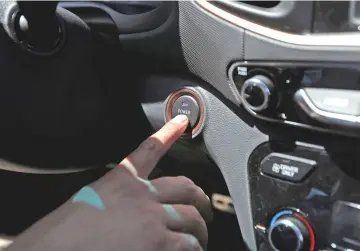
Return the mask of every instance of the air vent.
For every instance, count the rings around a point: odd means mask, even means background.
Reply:
[[[279,1],[237,1],[239,2],[250,5],[263,8],[271,8],[276,6],[281,2]]]

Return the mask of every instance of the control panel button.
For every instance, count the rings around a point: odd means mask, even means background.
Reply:
[[[293,182],[299,182],[303,180],[311,171],[316,165],[316,161],[284,154],[278,153],[271,153],[262,160],[261,165],[261,172],[264,174],[279,178],[280,179]]]
[[[198,103],[197,102],[194,98],[188,95],[186,95],[179,97],[174,103],[172,109],[172,118],[173,118],[178,115],[183,114],[187,116],[189,120],[191,128],[194,128],[198,121],[200,116]]]
[[[169,95],[165,107],[165,122],[167,122],[178,115],[182,114],[187,116],[189,120],[189,125],[186,130],[182,137],[185,138],[194,138],[198,136],[201,132],[203,128],[206,114],[203,100],[201,96],[197,91],[190,87],[186,87]]]
[[[268,240],[273,250],[284,251],[305,251],[314,250],[314,234],[309,224],[304,217],[297,213],[296,214],[283,216],[278,218],[270,227],[268,231]]]
[[[304,88],[304,90],[314,105],[318,108],[324,111],[340,114],[359,116],[360,114],[360,91],[344,90],[336,89],[314,88]]]
[[[268,77],[261,75],[257,75],[250,78],[245,81],[241,88],[240,94],[242,99],[242,102],[252,110],[256,112],[260,112],[268,109],[270,105],[271,101],[271,97],[274,87],[273,83]]]
[[[270,234],[270,238],[275,249],[276,250],[300,250],[301,247],[302,249],[303,243],[303,237],[301,232],[299,229],[295,224],[288,220],[284,219],[285,220],[280,220],[277,224],[272,230]]]
[[[332,96],[325,96],[317,91],[315,92],[314,90],[310,92],[310,89],[299,89],[294,96],[294,101],[296,102],[297,106],[301,108],[306,115],[313,120],[326,124],[332,127],[348,129],[355,131],[355,129],[359,131],[360,125],[360,121],[359,110],[358,101],[356,101],[358,97],[354,97],[353,99],[339,96],[340,97]],[[311,96],[307,93],[312,93]]]

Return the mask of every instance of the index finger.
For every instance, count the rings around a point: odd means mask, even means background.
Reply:
[[[186,115],[178,115],[167,123],[158,131],[146,140],[140,144],[140,146],[123,160],[119,165],[120,167],[124,167],[131,171],[134,174],[142,178],[147,178],[156,165],[160,159],[173,144],[183,133],[187,127],[188,123],[188,119]]]

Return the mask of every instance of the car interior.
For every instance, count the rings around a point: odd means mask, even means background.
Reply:
[[[187,130],[160,162],[152,174],[153,178],[164,176],[187,176],[203,189],[211,199],[215,220],[208,224],[209,238],[208,251],[271,250],[289,251],[340,250],[360,250],[360,1],[228,1],[224,0],[158,1],[0,1],[0,250],[4,249],[24,230],[62,204],[84,185],[96,180],[116,165],[150,135],[179,113],[187,115],[190,122]]]

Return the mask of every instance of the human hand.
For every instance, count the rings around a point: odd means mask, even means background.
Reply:
[[[180,115],[169,122],[161,129],[145,141],[116,167],[101,178],[82,189],[67,202],[31,227],[26,232],[22,234],[8,250],[65,251],[71,250],[82,251],[120,251],[199,251],[206,249],[208,235],[205,221],[211,220],[212,216],[210,201],[203,191],[190,180],[184,177],[165,177],[149,181],[148,176],[163,155],[182,134],[188,125],[188,120],[185,115]]]

